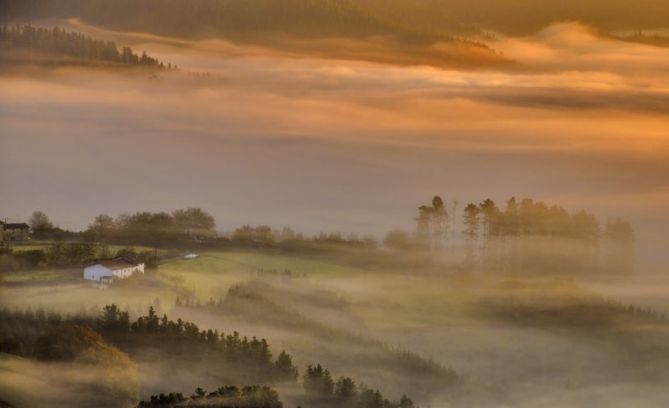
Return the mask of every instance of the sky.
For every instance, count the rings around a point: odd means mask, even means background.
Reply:
[[[501,203],[511,196],[541,199],[574,210],[586,209],[597,214],[602,222],[617,215],[632,220],[649,259],[666,259],[669,194],[669,49],[612,40],[578,23],[556,23],[533,35],[513,38],[500,35],[491,46],[515,63],[501,67],[464,69],[339,59],[231,44],[222,40],[188,41],[100,30],[69,21],[76,29],[129,44],[182,68],[177,72],[150,75],[79,68],[33,70],[0,74],[0,217],[23,221],[35,210],[43,210],[64,228],[83,229],[96,214],[165,210],[198,205],[214,215],[221,230],[230,230],[246,223],[289,227],[308,233],[330,231],[381,234],[396,227],[410,229],[417,207],[438,193],[449,203],[480,202],[488,196]]]

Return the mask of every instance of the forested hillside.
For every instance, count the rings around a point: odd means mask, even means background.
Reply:
[[[97,61],[127,65],[148,66],[156,68],[166,68],[164,64],[155,58],[148,56],[145,51],[140,55],[136,54],[130,47],[122,47],[121,52],[114,42],[97,40],[79,33],[66,31],[57,27],[49,29],[27,25],[18,25],[14,26],[2,25],[0,29],[0,45],[14,49],[25,49],[43,52],[59,56],[64,56],[76,58],[83,60]]]
[[[357,2],[350,0],[321,0],[317,1],[299,0],[252,0],[248,1],[228,0],[173,0],[168,2],[157,0],[123,0],[119,1],[99,0],[86,1],[78,0],[30,0],[24,1],[2,0],[3,15],[9,18],[79,17],[90,23],[108,26],[118,30],[146,31],[165,35],[194,36],[210,34],[243,35],[257,32],[278,31],[290,34],[332,36],[361,36],[389,34],[410,37],[424,37],[430,34],[428,30],[405,19],[385,18],[374,13],[375,7],[363,7]]]
[[[278,31],[291,34],[352,37],[375,35],[394,35],[410,41],[444,39],[450,36],[475,33],[479,28],[514,33],[527,33],[535,31],[555,21],[576,20],[607,30],[656,28],[669,26],[669,2],[662,0],[646,0],[642,6],[623,0],[556,1],[484,0],[475,2],[460,0],[451,1],[439,0],[360,0],[172,0],[168,1],[150,0],[2,0],[0,4],[1,15],[10,19],[20,18],[77,17],[93,24],[103,25],[120,30],[145,31],[166,35],[193,36],[212,34],[246,35],[263,31]]]

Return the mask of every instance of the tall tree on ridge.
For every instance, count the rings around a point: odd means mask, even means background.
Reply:
[[[480,226],[480,216],[481,210],[477,205],[470,203],[465,207],[463,220],[464,228],[463,232],[466,241],[467,255],[467,261],[468,265],[472,265],[475,257],[474,255]]]
[[[440,196],[434,196],[432,202],[431,218],[433,245],[434,249],[440,249],[447,237],[448,225],[448,214],[445,208],[444,202]]]

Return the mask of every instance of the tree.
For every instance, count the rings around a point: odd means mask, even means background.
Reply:
[[[603,236],[604,240],[604,250],[603,261],[606,272],[613,273],[629,273],[633,271],[635,258],[634,233],[631,225],[628,221],[620,219],[609,220],[606,225]]]
[[[493,200],[488,198],[482,202],[479,206],[483,217],[483,236],[486,241],[490,239],[498,233],[498,225],[500,216],[500,212]]]
[[[177,210],[172,213],[174,223],[180,234],[187,237],[192,238],[209,237],[214,233],[215,223],[214,217],[209,214],[200,208],[190,208]]]
[[[415,220],[417,224],[416,231],[416,237],[420,244],[436,249],[440,249],[447,236],[448,226],[448,214],[442,198],[438,196],[434,196],[431,205],[424,205],[419,207],[419,215]]]
[[[200,387],[197,387],[193,395],[191,395],[191,399],[201,399],[205,397],[207,393],[205,390]]]
[[[334,383],[328,370],[323,368],[319,363],[315,366],[309,365],[307,368],[307,372],[304,377],[303,385],[306,391],[314,396],[324,397],[328,397],[332,396],[334,389]]]
[[[518,235],[520,231],[519,216],[518,212],[519,210],[519,206],[515,197],[511,197],[506,203],[506,207],[504,215],[505,222],[504,227],[504,233],[509,235],[514,236]]]
[[[129,313],[126,311],[122,311],[114,304],[104,306],[100,316],[98,319],[98,323],[103,329],[120,331],[121,332],[126,332],[130,329]]]
[[[431,206],[427,206],[423,205],[418,208],[419,214],[417,218],[415,218],[416,224],[416,237],[419,242],[424,245],[429,245],[430,235],[430,231],[432,215],[433,208]]]
[[[408,396],[404,395],[401,396],[399,403],[399,408],[414,408],[414,404],[412,400]]]
[[[295,380],[298,375],[297,368],[293,367],[292,357],[283,350],[279,355],[275,363],[275,367],[278,372],[280,377],[290,380]]]
[[[350,400],[354,399],[357,395],[357,387],[355,383],[351,378],[347,377],[340,377],[337,381],[335,387],[335,395],[338,399],[345,400]]]
[[[382,395],[378,390],[374,391],[370,389],[365,389],[360,394],[358,406],[361,408],[383,408],[384,404],[384,400]]]
[[[383,242],[385,246],[391,249],[396,251],[400,251],[410,249],[413,243],[410,235],[406,231],[400,230],[395,230],[388,232]]]
[[[96,216],[93,222],[89,225],[88,230],[93,236],[95,240],[101,241],[109,238],[114,231],[116,226],[114,219],[110,216],[105,214],[101,214]]]
[[[432,201],[431,222],[432,236],[435,249],[440,249],[442,245],[447,237],[448,225],[448,214],[445,208],[443,200],[440,196],[435,196]]]
[[[255,227],[251,227],[250,225],[244,225],[234,231],[232,238],[233,241],[248,243],[254,243],[269,244],[274,243],[276,239],[274,233],[269,226],[265,226],[263,225]]]
[[[464,208],[464,218],[463,222],[465,227],[463,233],[465,237],[467,248],[467,263],[471,265],[474,260],[474,256],[480,225],[480,209],[477,205],[470,203]]]
[[[41,232],[47,232],[52,230],[55,228],[49,217],[45,213],[41,211],[34,211],[29,221],[29,224],[34,232],[38,233]]]

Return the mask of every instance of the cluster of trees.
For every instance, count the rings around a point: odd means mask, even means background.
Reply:
[[[274,361],[267,341],[262,339],[242,337],[236,332],[226,336],[214,330],[201,330],[194,323],[180,319],[176,321],[168,319],[166,315],[159,317],[151,306],[147,315],[139,317],[132,323],[128,312],[120,310],[115,304],[105,306],[99,316],[78,315],[72,316],[51,312],[47,313],[40,309],[36,311],[11,311],[6,309],[0,310],[0,351],[23,356],[56,360],[72,358],[85,346],[92,336],[96,339],[103,339],[122,349],[129,348],[138,343],[144,344],[142,338],[153,338],[152,344],[163,344],[167,349],[169,344],[184,343],[192,354],[201,346],[226,362],[255,371],[259,377],[271,381],[295,381],[297,377],[297,370],[292,361],[292,357],[283,350]],[[81,333],[81,341],[72,338]]]
[[[139,212],[132,214],[123,214],[115,219],[108,215],[102,213],[96,217],[84,233],[96,241],[152,244],[160,244],[178,241],[198,241],[210,239],[215,236],[215,218],[200,208],[187,208],[173,211],[172,213],[162,212]]]
[[[562,207],[555,205],[550,206],[542,202],[526,198],[519,201],[513,197],[506,201],[505,209],[500,209],[493,200],[487,199],[479,204],[470,203],[465,207],[464,222],[465,228],[463,232],[467,238],[482,236],[484,240],[488,240],[499,237],[530,236],[544,236],[579,239],[585,241],[596,241],[600,237],[599,225],[595,216],[584,211],[571,214]]]
[[[0,41],[8,43],[14,47],[26,48],[64,55],[87,60],[91,60],[132,65],[138,65],[165,68],[164,64],[156,59],[149,56],[143,51],[141,55],[135,54],[130,47],[123,47],[120,52],[115,43],[110,41],[96,40],[81,33],[69,32],[58,27],[50,29],[28,25],[17,25],[13,26],[4,25],[0,27]],[[172,68],[171,64],[167,67]]]
[[[419,242],[429,245],[431,243],[435,248],[439,249],[447,237],[448,217],[448,213],[441,197],[435,196],[432,201],[432,205],[423,205],[419,207],[419,213],[417,218],[415,219],[417,224],[416,237]]]
[[[47,312],[40,308],[35,311],[29,309],[24,311],[16,310],[0,309],[0,352],[46,360],[71,361],[87,348],[104,344],[103,338],[95,327],[95,319],[82,315],[73,316],[69,315],[64,316],[53,311]]]
[[[148,401],[141,401],[137,407],[196,407],[219,408],[282,408],[283,405],[279,398],[278,392],[270,387],[257,385],[251,385],[240,388],[233,385],[227,385],[210,392],[198,387],[190,397],[184,397],[182,393],[175,393],[152,395]]]
[[[550,206],[543,202],[525,198],[519,201],[514,196],[507,201],[504,209],[499,208],[493,200],[487,199],[478,204],[470,203],[465,206],[463,220],[464,227],[462,234],[467,240],[474,240],[480,237],[484,242],[493,239],[520,236],[544,236],[579,239],[585,241],[596,241],[601,237],[599,225],[595,216],[584,211],[570,213],[562,207],[555,205]],[[423,205],[419,207],[419,215],[415,218],[416,224],[416,239],[425,245],[438,248],[448,239],[449,221],[449,215],[441,197],[435,196],[432,201],[431,205]],[[618,231],[619,236],[624,231]]]
[[[301,233],[297,233],[290,228],[286,227],[279,231],[275,231],[271,227],[264,225],[257,226],[245,225],[234,231],[230,238],[233,244],[250,246],[275,246],[285,250],[296,249],[303,249],[309,247],[311,243],[316,246],[340,246],[364,248],[373,248],[377,245],[375,239],[371,236],[358,237],[355,233],[345,237],[339,233],[320,233],[310,238],[306,237]]]
[[[235,331],[231,334],[226,335],[215,330],[200,330],[196,324],[179,319],[175,321],[168,319],[167,315],[158,316],[152,305],[149,309],[147,315],[141,316],[134,322],[130,323],[128,312],[122,311],[115,305],[109,305],[104,307],[102,314],[98,322],[100,329],[104,332],[113,332],[130,333],[138,335],[154,335],[162,338],[164,342],[173,339],[182,339],[205,345],[211,350],[216,352],[228,362],[249,365],[262,372],[263,376],[282,381],[294,381],[297,376],[297,370],[293,365],[291,356],[283,350],[273,362],[269,345],[265,339],[258,339],[254,336],[250,339]]]
[[[63,241],[67,240],[76,241],[90,241],[110,243],[157,245],[185,241],[189,242],[210,240],[216,236],[215,227],[215,220],[213,216],[200,208],[191,207],[170,212],[139,212],[132,214],[123,214],[114,218],[106,214],[97,215],[84,232],[75,232],[62,229],[58,226],[42,211],[34,211],[28,222],[32,238],[36,240]]]
[[[547,268],[591,270],[603,268],[610,272],[614,270],[629,272],[633,269],[634,237],[631,226],[627,221],[621,220],[609,221],[603,231],[594,215],[585,211],[570,213],[562,207],[555,205],[550,206],[542,202],[526,198],[519,201],[512,197],[507,201],[504,209],[500,209],[492,199],[486,199],[478,205],[471,203],[464,208],[463,233],[467,247],[468,261],[472,262],[478,251],[483,259],[511,270],[527,268]]]
[[[104,307],[100,315],[62,315],[53,311],[47,313],[42,309],[21,311],[17,310],[0,309],[0,352],[51,361],[71,361],[78,357],[86,350],[92,347],[102,350],[106,353],[119,354],[116,349],[105,344],[114,345],[125,351],[133,340],[142,344],[161,345],[159,350],[169,353],[174,341],[179,339],[188,343],[187,352],[190,359],[198,353],[197,344],[207,347],[207,360],[215,364],[215,355],[225,355],[225,360],[256,368],[262,381],[297,381],[298,369],[293,365],[291,356],[283,350],[273,362],[267,341],[242,337],[236,332],[227,336],[211,330],[201,330],[193,323],[181,320],[173,321],[165,315],[159,317],[151,306],[147,314],[131,322],[129,313],[112,304]],[[335,382],[328,370],[319,365],[309,366],[302,379],[305,392],[304,401],[311,404],[315,403],[333,407],[378,408],[414,408],[411,398],[404,396],[398,401],[390,401],[377,390],[372,390],[348,377],[339,377]],[[199,388],[188,398],[179,393],[160,394],[140,403],[139,407],[164,406],[200,406],[254,408],[277,408],[282,406],[276,391],[266,387],[256,386],[242,387],[226,386],[209,393]]]
[[[609,220],[602,228],[594,215],[585,211],[571,213],[562,207],[527,198],[519,200],[513,197],[506,201],[504,208],[500,208],[493,200],[487,199],[478,204],[470,203],[464,207],[462,219],[462,230],[458,234],[441,197],[434,196],[431,205],[420,205],[416,219],[416,231],[413,236],[403,231],[390,231],[383,242],[386,246],[397,251],[418,250],[438,250],[447,248],[447,243],[456,241],[456,236],[460,237],[465,249],[466,263],[470,267],[480,260],[490,266],[513,270],[553,267],[559,269],[580,269],[615,271],[632,271],[634,262],[634,232],[629,222],[621,219]],[[455,213],[458,204],[454,201],[451,211]]]
[[[354,234],[345,237],[338,233],[323,233],[308,237],[287,227],[276,231],[267,225],[252,226],[248,224],[238,228],[231,233],[219,235],[215,230],[216,224],[214,217],[201,208],[186,208],[170,212],[138,212],[131,214],[123,214],[115,218],[106,214],[98,214],[83,232],[66,231],[58,226],[42,211],[35,211],[29,219],[31,235],[34,240],[69,242],[53,248],[54,257],[50,258],[44,251],[21,255],[24,259],[4,259],[0,249],[0,269],[9,270],[17,269],[20,265],[34,267],[39,265],[54,266],[66,266],[81,265],[82,260],[112,257],[105,244],[150,246],[157,247],[180,247],[196,245],[200,248],[220,249],[227,248],[258,248],[275,249],[291,253],[307,253],[314,254],[356,250],[361,253],[376,248],[376,240],[371,236],[360,237]],[[133,254],[155,264],[148,253]],[[83,251],[82,256],[70,256],[62,252],[70,254],[77,251]],[[53,263],[47,259],[61,259]]]
[[[0,246],[0,272],[9,272],[23,269],[46,268],[81,267],[97,259],[104,259],[122,257],[144,263],[147,269],[157,268],[158,262],[158,257],[155,251],[148,250],[138,251],[131,247],[121,248],[114,252],[105,244],[100,244],[88,241],[78,242],[63,242],[57,241],[41,249],[32,249],[15,251],[11,246]]]
[[[414,402],[408,397],[403,394],[399,401],[392,401],[386,398],[377,390],[373,390],[368,388],[363,384],[358,385],[354,380],[348,377],[339,377],[335,382],[329,371],[319,364],[308,366],[303,378],[303,385],[308,399],[312,402],[321,406],[361,408],[414,408]]]

